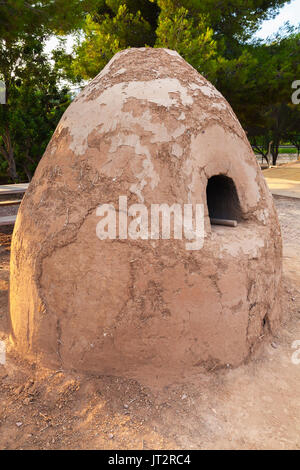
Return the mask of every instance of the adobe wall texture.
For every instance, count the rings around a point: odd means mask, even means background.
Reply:
[[[52,367],[72,368],[84,371],[146,378],[154,374],[169,374],[176,377],[226,365],[236,366],[248,358],[263,334],[276,329],[280,320],[281,239],[279,226],[272,199],[245,134],[231,108],[221,94],[174,51],[148,48],[126,50],[117,54],[95,79],[80,93],[64,114],[50,142],[20,207],[14,233],[11,254],[10,310],[13,335],[17,349],[23,354]],[[148,206],[153,203],[203,203],[205,207],[205,246],[200,251],[187,251],[182,240],[99,240],[96,235],[96,208],[102,203],[113,203],[117,208],[119,195],[128,195],[128,204],[142,202]],[[210,227],[206,200],[207,178],[222,173],[232,178],[236,186],[244,218],[237,228]]]

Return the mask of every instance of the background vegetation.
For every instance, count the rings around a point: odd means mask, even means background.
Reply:
[[[73,97],[72,89],[82,85],[97,74],[117,51],[130,47],[166,47],[177,50],[186,60],[217,87],[229,101],[245,129],[254,148],[267,160],[268,148],[271,141],[272,163],[276,164],[280,144],[289,142],[300,148],[300,105],[292,105],[291,98],[293,81],[300,78],[300,31],[289,27],[266,42],[251,39],[263,21],[276,15],[286,0],[70,0],[47,0],[35,1],[7,0],[0,3],[0,79],[4,81],[6,88],[6,105],[0,105],[0,178],[4,181],[22,181],[30,179],[62,114]],[[45,53],[46,41],[54,35],[60,39],[52,54],[51,61]],[[72,54],[67,54],[64,37],[71,33],[76,37]]]

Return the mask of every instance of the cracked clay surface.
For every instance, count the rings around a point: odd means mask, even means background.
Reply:
[[[218,91],[175,52],[163,49],[128,49],[117,54],[95,79],[82,91],[65,112],[49,144],[21,205],[14,231],[11,255],[10,315],[14,341],[17,349],[24,355],[48,366],[132,377],[159,375],[179,376],[184,372],[238,365],[248,359],[262,337],[276,330],[281,320],[279,285],[281,277],[281,234],[273,201],[244,132],[230,106]],[[187,251],[183,240],[99,240],[96,235],[96,209],[100,204],[111,203],[117,207],[120,195],[128,196],[128,204],[203,203],[205,208],[205,242],[200,251]],[[207,179],[218,174],[228,175],[235,183],[244,219],[236,228],[210,226],[206,198]]]

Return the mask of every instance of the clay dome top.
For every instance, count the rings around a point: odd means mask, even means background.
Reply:
[[[167,179],[173,174],[169,185],[174,186],[175,173],[180,171],[185,187],[189,186],[188,200],[191,200],[197,191],[191,179],[195,171],[202,173],[205,180],[215,174],[228,174],[235,181],[245,214],[258,205],[260,198],[260,181],[256,180],[257,165],[251,148],[243,130],[229,104],[219,92],[175,51],[164,49],[141,48],[125,50],[116,54],[101,72],[88,84],[67,109],[49,145],[43,160],[55,161],[59,165],[69,164],[68,155],[74,162],[87,161],[96,166],[109,178],[119,179],[125,171],[130,172],[128,189],[138,202],[144,202],[151,193],[151,202],[155,202],[152,192],[161,185],[168,185]],[[198,191],[197,200],[204,198]],[[162,171],[166,178],[162,183]],[[166,164],[170,171],[166,173]]]
[[[57,130],[58,135],[68,128],[72,141],[70,146],[74,153],[79,156],[84,154],[89,146],[90,134],[91,130],[99,130],[102,134],[117,130],[121,131],[134,126],[137,134],[148,132],[151,136],[151,142],[168,142],[182,136],[187,130],[199,132],[199,122],[203,129],[208,126],[210,118],[223,124],[234,125],[235,116],[227,102],[219,92],[175,51],[164,49],[141,48],[139,49],[127,49],[116,54],[106,66],[88,85],[73,102],[65,114]],[[167,109],[178,122],[169,128],[165,122],[159,120],[159,116],[150,115],[161,108]],[[184,112],[190,113],[193,108],[198,115],[196,122],[190,121],[188,116]],[[179,147],[175,145],[173,155],[178,158],[182,155]],[[124,145],[128,144],[125,135],[118,143]],[[147,128],[141,127],[144,121],[148,122]],[[150,109],[144,110],[145,106]]]

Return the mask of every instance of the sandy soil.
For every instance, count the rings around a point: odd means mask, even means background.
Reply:
[[[273,195],[285,196],[290,197],[300,197],[300,161],[297,161],[268,169],[264,170],[263,174],[271,191]]]
[[[300,366],[292,364],[291,357],[294,351],[291,346],[295,340],[300,340],[300,199],[275,198],[282,228],[284,241],[284,304],[288,314],[288,319],[271,343],[262,339],[262,345],[251,362],[234,370],[228,369],[195,376],[187,383],[176,383],[161,389],[131,380],[105,376],[84,376],[59,370],[38,369],[16,356],[8,346],[7,364],[0,367],[0,449],[172,449],[300,449],[300,402],[299,398]],[[0,234],[0,340],[7,340],[9,329],[8,310],[7,306],[8,298],[9,263],[11,230],[6,228]]]

